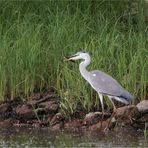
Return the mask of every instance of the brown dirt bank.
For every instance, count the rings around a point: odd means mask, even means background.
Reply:
[[[17,98],[12,101],[10,101],[0,102],[0,126],[11,126],[20,127],[24,126],[31,127],[42,127],[46,126],[51,127],[51,129],[57,130],[62,129],[77,129],[81,128],[82,129],[96,130],[105,129],[108,125],[109,129],[111,129],[117,127],[129,127],[137,130],[138,129],[144,129],[145,127],[145,123],[148,122],[148,100],[144,100],[139,103],[136,105],[132,105],[121,107],[119,107],[113,115],[113,117],[112,118],[111,113],[106,113],[102,122],[101,123],[102,114],[99,112],[87,112],[83,109],[80,110],[68,119],[60,113],[60,98],[52,91],[48,91],[50,92],[42,93],[37,93],[32,96],[28,99],[29,100],[24,102],[19,98]]]

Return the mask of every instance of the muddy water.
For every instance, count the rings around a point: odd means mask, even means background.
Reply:
[[[145,139],[145,138],[142,132],[136,131],[126,130],[117,129],[119,130],[109,131],[108,133],[98,132],[78,131],[73,132],[67,131],[51,131],[47,128],[41,128],[43,129],[37,128],[29,128],[31,129],[25,128],[19,128],[21,129],[15,128],[0,128],[0,147],[53,147],[51,148],[58,147],[109,147],[147,147],[148,145],[148,139]]]

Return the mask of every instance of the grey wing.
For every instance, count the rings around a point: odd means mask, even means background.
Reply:
[[[124,89],[117,81],[107,74],[101,71],[95,70],[96,71],[92,71],[90,77],[89,81],[92,87],[97,91],[104,94],[113,96],[117,96],[125,98],[128,100],[131,100],[132,98],[132,97],[129,92]]]

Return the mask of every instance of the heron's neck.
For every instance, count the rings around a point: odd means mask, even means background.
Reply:
[[[81,74],[84,78],[85,79],[88,81],[89,81],[89,76],[90,72],[85,68],[90,64],[91,60],[91,59],[92,58],[88,57],[83,60],[85,61],[82,61],[79,65],[79,69]]]

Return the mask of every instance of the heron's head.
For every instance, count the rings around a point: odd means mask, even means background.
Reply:
[[[85,59],[90,57],[88,53],[83,51],[79,51],[81,52],[77,52],[76,54],[70,56],[66,56],[64,57],[65,61],[73,61],[81,59]]]

